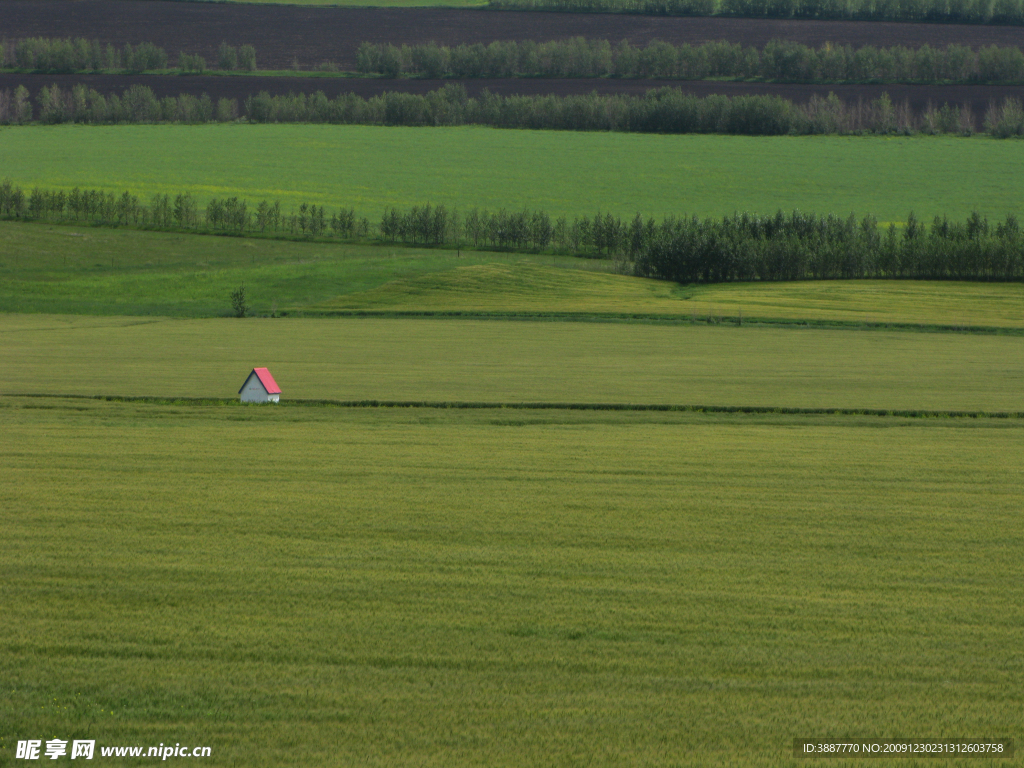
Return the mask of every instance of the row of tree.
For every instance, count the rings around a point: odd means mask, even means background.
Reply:
[[[627,228],[631,236],[644,229],[640,247],[633,252],[633,274],[678,282],[773,281],[808,279],[894,278],[1017,281],[1024,279],[1024,240],[1017,219],[1011,215],[994,227],[976,212],[961,223],[938,217],[927,228],[911,213],[904,228],[893,225],[880,229],[874,218],[818,216],[796,212],[787,217],[781,211],[771,218],[740,214],[718,220],[690,218],[670,218],[660,223],[633,221]]]
[[[135,72],[168,68],[168,57],[165,50],[149,42],[144,42],[134,46],[127,44],[121,49],[110,44],[104,45],[97,40],[88,40],[84,38],[64,39],[36,37],[17,40],[3,40],[0,44],[3,66],[9,68],[50,72],[62,72],[116,70]]]
[[[218,69],[229,71],[233,70],[252,71],[257,70],[255,48],[251,45],[244,45],[237,47],[222,42],[218,48]]]
[[[560,253],[587,257],[619,259],[633,274],[683,283],[817,279],[894,278],[1024,281],[1024,235],[1014,215],[994,225],[976,212],[962,222],[938,216],[926,227],[911,212],[904,227],[880,227],[875,218],[778,212],[774,215],[738,214],[721,218],[670,217],[660,221],[639,215],[627,221],[611,214],[553,218],[543,211],[471,210],[464,215],[443,205],[415,206],[404,211],[388,206],[376,228],[350,208],[328,212],[325,207],[305,203],[286,213],[278,202],[260,201],[255,207],[238,198],[213,199],[202,208],[190,194],[155,195],[147,206],[128,190],[119,195],[97,190],[24,190],[7,180],[0,184],[0,215],[7,218],[102,223],[210,232],[254,233],[362,240],[372,237],[395,243]]]
[[[225,122],[242,119],[255,123],[316,123],[419,126],[487,125],[504,128],[671,133],[716,133],[754,135],[879,133],[884,134],[937,133],[971,134],[977,130],[977,119],[970,105],[930,107],[917,115],[906,102],[894,104],[886,93],[872,102],[845,103],[833,94],[800,105],[775,96],[693,96],[673,87],[653,90],[644,95],[502,96],[484,91],[478,99],[469,98],[461,84],[451,84],[425,95],[391,92],[367,99],[348,93],[329,100],[323,93],[273,96],[263,92],[246,100],[241,111],[236,99],[220,98],[216,103],[207,95],[157,98],[148,86],[134,85],[121,93],[107,96],[79,84],[67,91],[54,84],[39,91],[37,115],[25,87],[0,92],[0,124],[24,124],[36,119],[47,124],[75,122],[88,124]],[[983,118],[984,130],[999,138],[1024,135],[1024,109],[1019,99],[1008,98],[1001,104],[991,103]]]
[[[417,244],[468,244],[505,250],[532,251],[552,250],[573,255],[622,259],[633,274],[683,283],[814,279],[905,278],[1014,281],[1024,279],[1024,236],[1014,215],[994,226],[976,212],[960,223],[938,216],[928,228],[911,213],[903,230],[892,224],[881,229],[875,219],[799,213],[766,216],[744,213],[722,218],[672,217],[659,221],[639,215],[627,222],[609,213],[552,220],[545,211],[470,211],[461,218],[456,211],[428,205],[404,211],[387,208],[380,224],[381,239]]]
[[[885,95],[869,103],[846,104],[833,94],[823,99],[813,95],[808,103],[799,105],[776,97],[760,96],[737,97],[713,96],[701,98],[670,89],[649,92],[645,97],[588,95],[584,96],[501,97],[485,92],[480,99],[468,99],[461,85],[450,85],[424,96],[391,92],[367,100],[349,93],[330,101],[321,91],[311,95],[270,96],[265,93],[247,99],[241,112],[236,99],[221,98],[215,103],[208,95],[156,98],[147,86],[133,85],[120,95],[104,95],[80,85],[65,91],[55,84],[41,89],[38,98],[38,121],[49,124],[73,122],[94,124],[227,122],[242,119],[252,122],[300,122],[349,124],[427,126],[478,124],[500,127],[564,130],[600,130],[671,133],[727,133],[749,135],[879,133],[971,134],[978,129],[971,105],[930,107],[916,115],[906,102],[895,104]],[[1020,101],[1009,97],[1000,105],[991,103],[984,117],[984,129],[999,138],[1024,135],[1024,110]],[[0,124],[29,123],[36,117],[26,88],[21,87],[0,92]]]
[[[756,18],[850,20],[1019,25],[1024,24],[1024,0],[490,0],[488,7],[497,10],[534,10],[568,12],[624,13],[669,16],[718,16]]]
[[[1002,82],[1024,80],[1024,54],[1019,47],[984,46],[977,51],[959,44],[936,49],[926,44],[920,48],[828,45],[815,48],[791,41],[772,40],[761,49],[723,41],[677,46],[658,40],[638,48],[625,41],[613,47],[608,40],[578,38],[540,43],[532,41],[506,41],[450,47],[432,43],[402,47],[364,42],[357,52],[357,67],[360,73],[397,77],[412,75],[431,78],[594,77],[706,79],[710,77],[753,78],[799,82]]]
[[[371,225],[366,218],[357,218],[354,209],[340,209],[329,214],[325,207],[304,203],[292,212],[283,212],[280,202],[261,201],[254,207],[237,197],[211,199],[204,207],[188,192],[172,197],[166,194],[153,195],[148,205],[128,190],[120,194],[87,189],[51,190],[35,188],[28,192],[6,180],[0,184],[0,216],[8,218],[124,225],[209,232],[252,233],[352,239],[364,239],[370,236]]]
[[[164,49],[146,41],[135,46],[127,44],[122,48],[83,38],[55,38],[35,37],[13,40],[3,39],[0,43],[0,63],[4,68],[48,72],[72,72],[122,70],[130,73],[168,69],[169,57]],[[237,47],[222,43],[218,49],[217,70],[256,70],[256,51],[250,44]],[[178,68],[184,72],[204,72],[207,68],[205,57],[181,52],[178,59]]]
[[[462,85],[451,84],[424,95],[391,92],[367,100],[348,93],[331,100],[323,94],[272,96],[264,92],[245,101],[245,114],[251,122],[320,122],[348,124],[427,126],[477,124],[504,128],[671,133],[720,133],[746,135],[893,133],[972,133],[978,129],[971,105],[930,107],[916,115],[906,101],[896,104],[885,94],[869,103],[845,103],[832,93],[824,99],[815,95],[803,105],[774,96],[696,96],[675,88],[654,89],[643,95],[567,95],[501,96],[485,91],[477,98],[468,98]],[[1007,98],[1002,104],[990,103],[982,122],[985,130],[1000,138],[1024,135],[1024,112],[1019,99]]]
[[[40,90],[36,100],[38,104],[38,120],[45,124],[75,123],[98,124],[130,124],[163,122],[197,124],[212,122],[228,122],[240,119],[239,106],[236,99],[221,98],[216,103],[205,93],[198,97],[188,94],[157,99],[148,86],[134,85],[119,94],[106,95],[80,84],[66,91],[54,84]],[[20,86],[14,92],[0,91],[0,123],[24,123],[33,120],[33,112],[27,90]]]

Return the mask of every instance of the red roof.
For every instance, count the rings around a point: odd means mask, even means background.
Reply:
[[[264,368],[254,368],[252,373],[255,373],[266,390],[268,394],[280,394],[281,390],[267,368],[263,367]]]

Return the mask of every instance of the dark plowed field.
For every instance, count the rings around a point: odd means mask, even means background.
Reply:
[[[326,60],[354,69],[356,46],[363,41],[409,44],[433,41],[450,45],[512,39],[553,40],[576,35],[642,44],[657,38],[678,44],[724,39],[758,47],[777,37],[816,46],[826,42],[857,45],[945,45],[956,42],[976,47],[989,44],[1024,45],[1024,29],[1015,27],[693,18],[670,18],[621,15],[500,12],[446,9],[362,9],[123,0],[0,0],[0,34],[9,38],[32,36],[82,36],[116,44],[150,41],[166,49],[173,57],[183,50],[215,59],[216,47],[222,42],[255,45],[261,68],[287,68],[295,60],[307,68]]]
[[[826,97],[830,91],[849,103],[874,100],[886,91],[895,102],[908,101],[915,111],[923,111],[930,102],[935,105],[971,103],[977,115],[981,115],[991,100],[1001,101],[1008,96],[1024,99],[1024,86],[825,85],[776,84],[694,81],[591,79],[474,79],[461,81],[278,77],[51,75],[22,75],[0,74],[0,91],[24,83],[34,97],[42,87],[55,83],[66,89],[80,82],[103,93],[118,93],[136,83],[149,86],[158,97],[208,93],[213,98],[236,98],[241,100],[264,89],[272,94],[309,93],[321,90],[331,98],[348,91],[367,98],[389,90],[424,94],[451,82],[461,82],[472,97],[486,88],[498,94],[546,94],[615,93],[642,94],[653,87],[673,86],[698,95],[722,94],[733,95],[772,94],[801,103],[808,101],[814,93]]]

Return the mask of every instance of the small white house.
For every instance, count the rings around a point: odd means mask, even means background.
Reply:
[[[241,402],[279,402],[281,390],[267,368],[254,368],[239,391]]]

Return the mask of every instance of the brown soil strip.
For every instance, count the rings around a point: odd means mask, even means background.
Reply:
[[[411,44],[433,41],[449,45],[511,39],[545,41],[576,36],[644,44],[656,38],[676,44],[726,40],[759,47],[772,39],[788,39],[816,47],[825,43],[885,46],[943,46],[954,43],[977,47],[991,44],[1024,46],[1024,28],[1000,26],[700,18],[675,18],[604,14],[579,14],[418,8],[368,9],[130,0],[3,0],[0,4],[0,35],[10,38],[33,36],[94,38],[117,45],[149,41],[166,49],[174,61],[179,51],[199,53],[213,63],[219,43],[254,44],[261,68],[287,68],[296,60],[306,69],[329,59],[345,69],[354,69],[356,49],[361,42]]]

